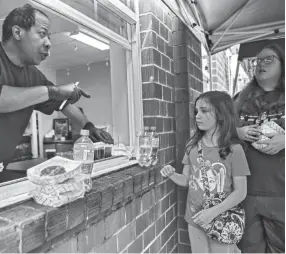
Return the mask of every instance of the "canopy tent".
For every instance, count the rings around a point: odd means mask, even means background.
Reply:
[[[233,89],[233,95],[236,87],[239,65],[243,58],[255,56],[266,44],[277,42],[276,39],[285,38],[285,0],[163,0],[186,25],[203,44],[209,55],[211,63],[211,55],[215,54],[228,48],[235,45],[240,44],[239,57],[237,63],[236,74]],[[277,41],[284,50],[285,44],[285,39]]]
[[[164,0],[165,2],[195,34],[197,37],[201,37],[201,40],[207,51],[213,54],[228,48],[234,45],[239,44],[266,39],[281,38],[285,38],[285,0]]]
[[[245,58],[249,58],[254,57],[266,46],[270,44],[274,44],[274,43],[278,45],[284,50],[285,44],[285,38],[280,38],[282,39],[264,40],[253,42],[245,43],[240,45],[238,56],[238,60],[241,61]]]

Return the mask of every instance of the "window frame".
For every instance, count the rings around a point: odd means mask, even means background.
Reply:
[[[135,147],[139,144],[135,134],[143,129],[143,113],[142,90],[142,85],[140,55],[141,46],[140,39],[139,10],[139,0],[134,0],[134,12],[118,0],[105,0],[116,7],[111,10],[121,17],[129,17],[129,20],[135,21],[128,30],[128,40],[109,29],[59,0],[28,0],[38,6],[64,18],[75,22],[88,28],[92,31],[96,32],[117,43],[126,49],[127,77],[128,103],[129,132],[130,145]],[[34,184],[28,181],[26,177],[25,177],[0,184],[0,208],[19,203],[31,198],[29,193],[35,186]],[[137,160],[121,160],[123,161],[112,166],[112,158],[109,163],[101,162],[95,164],[100,166],[100,170],[93,173],[91,177],[98,177],[103,174],[104,174],[137,164]],[[119,13],[118,7],[120,7],[120,11]]]

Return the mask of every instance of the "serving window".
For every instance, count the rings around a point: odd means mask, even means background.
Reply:
[[[83,97],[74,105],[80,108],[87,117],[89,121],[99,128],[105,128],[114,138],[115,146],[119,143],[128,146],[136,146],[136,140],[135,133],[142,128],[143,119],[142,114],[141,79],[139,49],[140,51],[138,16],[135,12],[137,1],[114,0],[110,1],[80,0],[75,1],[63,0],[11,0],[5,6],[5,10],[1,9],[1,20],[13,9],[26,3],[31,4],[42,10],[50,17],[52,25],[51,43],[52,43],[51,55],[37,67],[45,74],[45,76],[55,84],[62,84],[79,82],[79,86],[90,95],[90,100]],[[31,135],[36,135],[33,146],[37,146],[33,154],[34,159],[46,159],[44,140],[50,138],[49,133],[53,128],[55,120],[65,118],[60,112],[54,112],[51,116],[36,112],[36,118],[33,114],[35,128]],[[68,122],[71,135],[64,139],[72,139],[73,135],[79,134],[81,128],[72,122]],[[22,191],[17,191],[17,196],[21,195],[31,187],[25,187],[24,178],[10,183],[13,184],[21,182]],[[73,146],[68,141],[65,146]],[[119,167],[112,165],[113,170]],[[24,167],[30,167],[27,162]],[[12,163],[9,168],[13,170]],[[4,188],[10,184],[6,183]],[[10,191],[12,186],[8,186]]]

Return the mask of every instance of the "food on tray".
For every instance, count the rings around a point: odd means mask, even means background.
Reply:
[[[64,167],[59,165],[55,165],[53,166],[49,166],[45,168],[41,171],[40,176],[54,176],[66,173],[66,171]]]

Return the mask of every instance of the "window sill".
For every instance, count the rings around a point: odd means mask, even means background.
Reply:
[[[31,182],[26,179],[28,178],[22,178],[24,179],[19,179],[8,182],[2,186],[0,186],[0,192],[1,190],[0,199],[0,208],[2,208],[13,205],[31,199],[29,192],[36,188],[36,185]],[[129,160],[124,157],[116,158],[100,162],[94,163],[93,172],[91,176],[93,179],[98,177],[118,170],[124,168],[132,166],[138,164],[138,161],[134,160]]]

